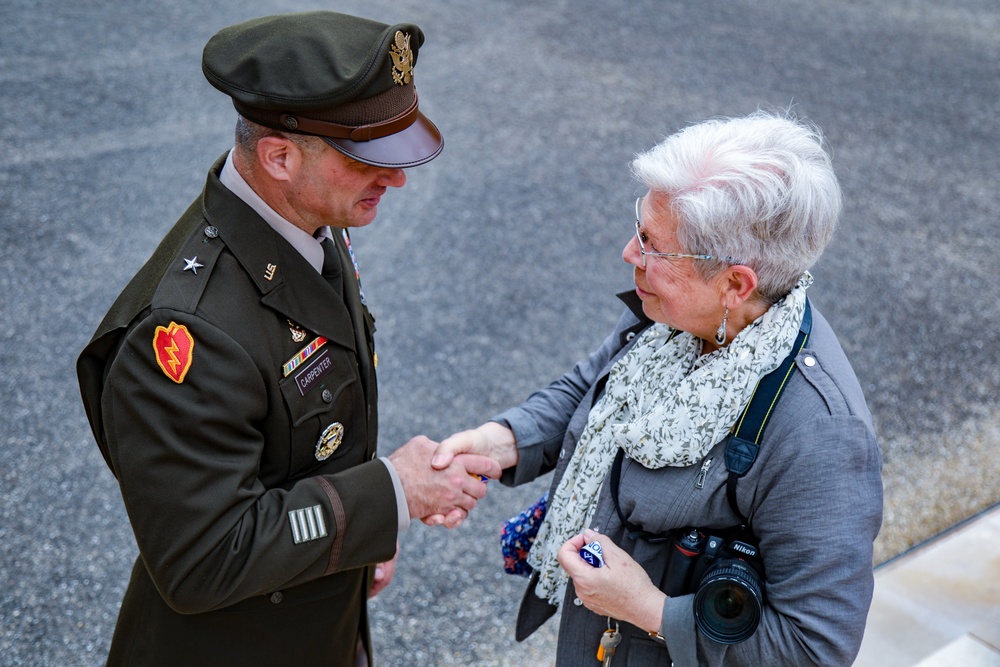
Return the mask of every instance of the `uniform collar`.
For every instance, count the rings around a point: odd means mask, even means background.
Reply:
[[[223,155],[208,173],[202,204],[204,218],[210,226],[215,227],[220,238],[261,292],[261,302],[304,327],[353,350],[355,342],[350,313],[344,303],[342,294],[334,294],[329,285],[306,258],[299,252],[252,207],[224,185],[219,177],[226,162]],[[308,240],[323,252],[317,240],[307,235]]]
[[[250,207],[294,248],[298,251],[317,272],[321,274],[324,254],[317,240],[330,235],[327,227],[314,237],[280,215],[259,196],[245,180],[236,168],[233,161],[233,149],[228,155],[219,177],[219,181]]]

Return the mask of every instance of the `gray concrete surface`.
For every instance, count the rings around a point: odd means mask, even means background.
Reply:
[[[324,3],[295,0],[159,3],[34,0],[0,0],[0,242],[0,385],[2,389],[0,491],[0,665],[102,665],[135,548],[115,483],[90,438],[75,384],[73,361],[115,296],[200,188],[209,163],[231,145],[233,107],[200,74],[200,50],[210,34],[230,23],[261,14],[326,7],[392,22],[412,19],[428,34],[416,71],[422,106],[447,137],[442,157],[411,173],[408,188],[385,197],[378,223],[354,235],[366,289],[378,319],[383,448],[387,453],[417,432],[437,437],[480,422],[556,376],[601,340],[620,312],[612,293],[631,285],[619,252],[631,234],[633,192],[627,166],[632,156],[690,121],[790,105],[826,130],[846,196],[842,230],[817,266],[811,296],[837,329],[865,387],[885,451],[886,519],[877,552],[881,561],[999,500],[997,392],[1000,385],[996,218],[1000,203],[1000,6],[986,0],[706,0],[423,2],[412,0]],[[511,633],[522,582],[501,574],[496,539],[499,523],[537,497],[545,482],[525,488],[496,488],[466,525],[453,532],[416,525],[405,537],[396,582],[372,605],[376,645],[382,665],[548,665],[554,648],[553,624],[521,646]]]
[[[874,595],[860,652],[852,667],[1000,667],[1000,503],[908,551],[885,562],[876,569]]]

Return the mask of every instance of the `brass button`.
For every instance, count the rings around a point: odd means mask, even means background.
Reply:
[[[328,389],[324,389],[322,393],[322,400],[326,403],[331,403],[333,399],[333,393]]]
[[[204,230],[204,235],[208,238],[212,239],[218,237],[219,231],[216,226],[208,225]]]
[[[283,600],[283,593],[280,591],[276,591],[271,594],[269,599],[272,604],[280,604]]]

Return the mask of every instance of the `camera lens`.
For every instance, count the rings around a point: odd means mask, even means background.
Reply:
[[[734,644],[744,641],[755,632],[760,620],[762,609],[762,595],[757,573],[746,563],[733,559],[720,559],[704,575],[694,601],[694,611],[697,624],[702,633],[714,641],[725,644]]]

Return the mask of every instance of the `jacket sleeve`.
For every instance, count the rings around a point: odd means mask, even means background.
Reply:
[[[691,595],[666,600],[663,627],[669,649],[677,667],[693,665],[729,666],[772,665],[850,665],[858,652],[873,591],[873,542],[880,528],[882,502],[881,457],[871,429],[860,416],[823,415],[801,422],[778,443],[765,442],[761,449],[775,454],[766,460],[766,471],[757,485],[740,483],[740,506],[749,510],[753,529],[759,537],[765,572],[765,605],[758,632],[740,645],[716,644],[695,630]]]
[[[249,597],[316,579],[322,576],[390,559],[395,551],[397,532],[396,500],[389,472],[381,461],[369,461],[335,474],[302,478],[279,487],[267,488],[258,476],[265,439],[257,425],[269,417],[265,380],[246,352],[225,333],[195,316],[181,315],[195,340],[192,369],[178,383],[159,367],[153,342],[157,326],[169,322],[170,313],[160,313],[139,323],[126,337],[110,368],[101,405],[112,462],[143,561],[166,603],[180,613],[196,613],[224,607]],[[171,354],[161,354],[161,360],[171,366]]]
[[[505,471],[501,481],[505,484],[514,486],[529,482],[555,468],[571,420],[584,399],[589,395],[606,367],[623,346],[623,339],[627,330],[636,326],[639,320],[626,309],[614,330],[597,350],[576,364],[574,368],[544,388],[531,394],[521,405],[496,416],[492,419],[507,426],[515,433],[519,457],[518,465]]]

